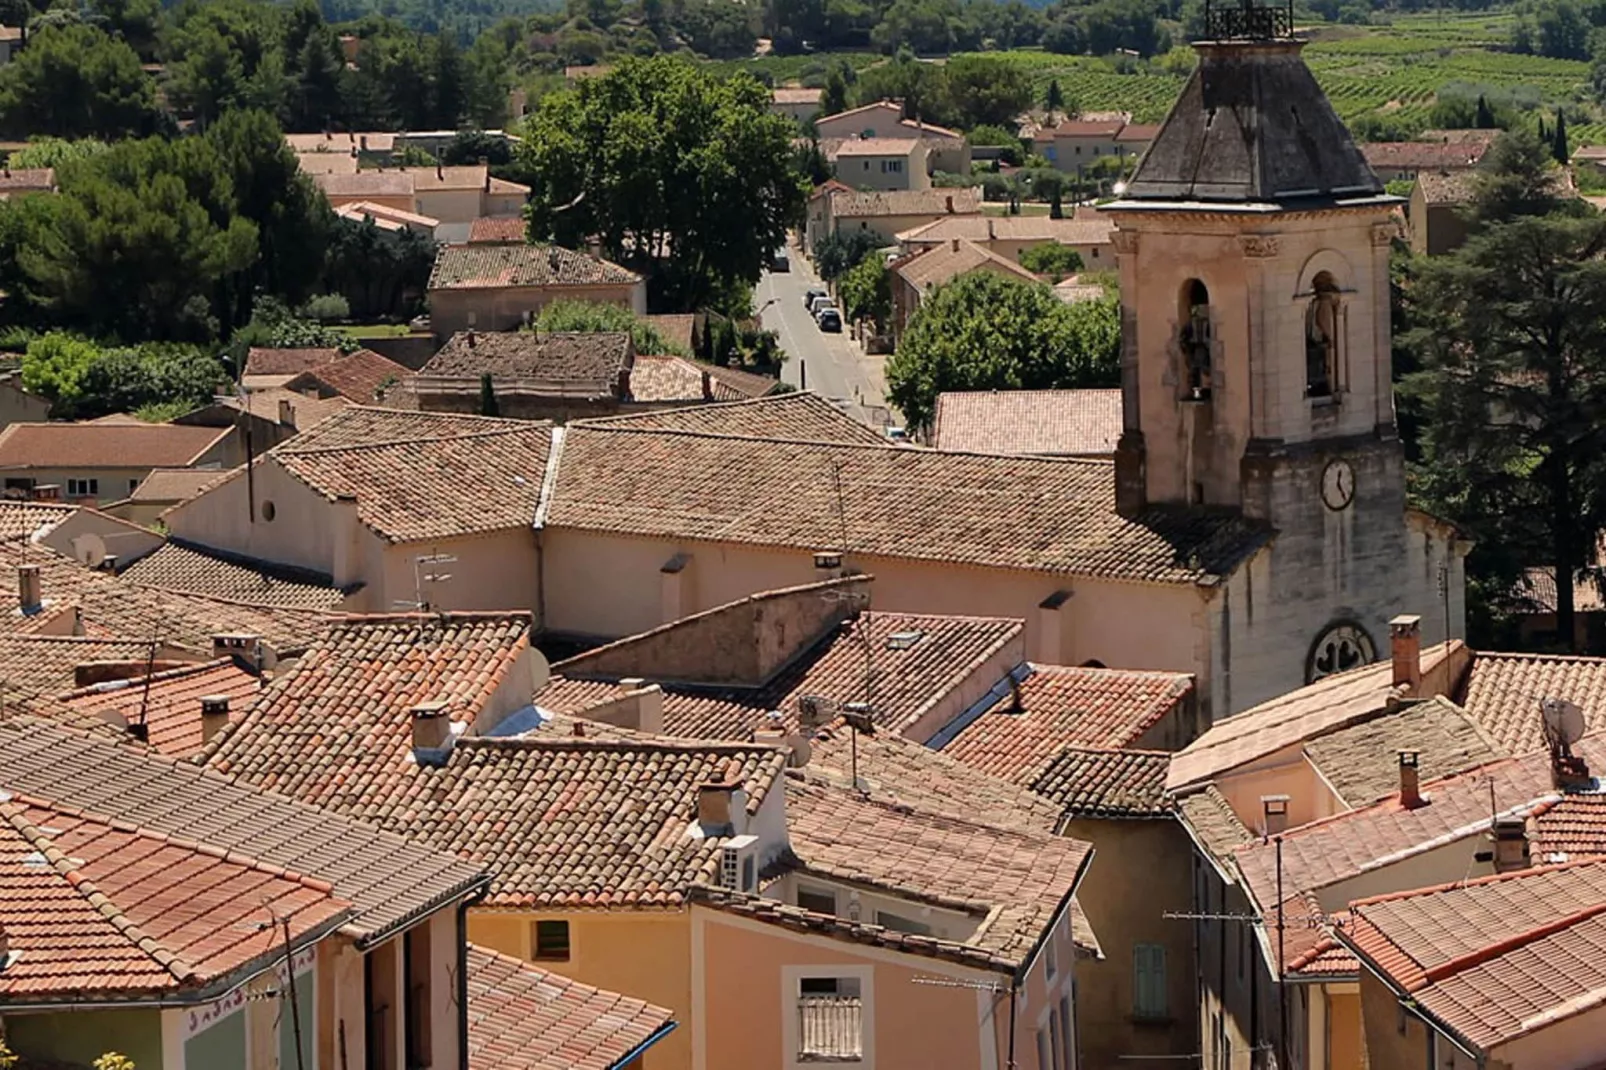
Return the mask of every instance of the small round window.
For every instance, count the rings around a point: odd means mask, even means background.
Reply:
[[[276,507],[272,501],[263,501],[261,508],[261,514],[265,522],[270,522],[274,520],[276,515]]]

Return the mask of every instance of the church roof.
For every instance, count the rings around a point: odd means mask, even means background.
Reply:
[[[1366,162],[1301,57],[1302,42],[1294,40],[1197,43],[1199,63],[1137,169],[1122,200],[1111,206],[1117,209],[1206,203],[1278,208],[1380,200],[1385,196],[1383,184]]]

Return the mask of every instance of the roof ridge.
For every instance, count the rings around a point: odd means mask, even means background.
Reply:
[[[136,948],[164,969],[181,985],[198,976],[198,969],[177,953],[173,952],[147,933],[92,881],[82,873],[82,868],[56,846],[52,838],[26,818],[16,801],[0,802],[0,815],[20,837],[38,852],[65,883]],[[22,798],[12,795],[11,800]]]
[[[124,679],[132,686],[133,681],[149,679],[152,683],[160,683],[190,675],[213,670],[233,664],[233,659],[228,657],[190,663],[144,675]],[[106,693],[103,689],[103,684],[92,684],[67,691],[55,696],[59,700],[63,701]]]
[[[1068,743],[1063,745],[1056,756],[1069,752],[1117,755],[1128,755],[1140,757],[1169,759],[1172,752],[1156,749],[1120,747],[1097,747]]]
[[[1350,904],[1351,909],[1414,898],[1440,894],[1562,871],[1597,866],[1606,866],[1606,859],[1598,855],[1561,862],[1531,867],[1504,873],[1489,874],[1479,877],[1379,894],[1354,900]]]
[[[456,746],[482,747],[487,749],[660,751],[671,753],[705,751],[727,756],[746,754],[781,757],[789,750],[784,746],[732,740],[719,740],[642,734],[624,738],[616,736],[560,736],[542,737],[538,733],[516,736],[465,736],[457,741]],[[566,714],[573,721],[584,722],[585,718]]]
[[[444,624],[455,622],[480,623],[521,620],[527,623],[533,623],[533,614],[527,610],[457,610],[441,612],[396,612],[367,614],[355,613],[335,614],[339,619],[331,630],[404,623],[426,623],[433,622]]]
[[[419,436],[327,446],[312,445],[293,449],[296,438],[292,438],[269,452],[276,457],[314,456],[363,450],[373,450],[431,442],[474,440],[533,432],[550,432],[552,424],[546,421],[512,421],[517,426],[452,433],[430,434]]]

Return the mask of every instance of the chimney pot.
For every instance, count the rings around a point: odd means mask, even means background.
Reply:
[[[575,738],[582,738],[586,736],[584,722],[580,721],[574,721],[572,733]]]
[[[228,695],[209,695],[201,697],[201,715],[203,744],[211,741],[229,722],[229,711],[230,701]]]
[[[212,636],[212,654],[214,659],[232,657],[248,665],[254,666],[260,654],[260,641],[258,636],[246,633],[219,633]]]
[[[1399,770],[1399,791],[1401,806],[1406,809],[1415,809],[1423,804],[1423,799],[1420,793],[1419,751],[1403,749],[1398,752]]]
[[[947,214],[952,214],[954,211],[954,202],[952,194],[945,197],[945,206]]]
[[[842,554],[835,552],[826,551],[814,553],[814,566],[816,570],[825,571],[835,570],[842,567]]]
[[[638,677],[626,677],[620,679],[617,685],[622,692],[627,693],[633,692],[641,689],[647,685],[645,679]]]
[[[42,609],[42,580],[39,565],[26,564],[19,566],[17,572],[19,607],[23,615],[33,615]]]
[[[956,253],[959,251],[959,239],[956,237],[951,239],[951,250]]]
[[[1269,837],[1279,835],[1287,830],[1289,821],[1288,807],[1290,798],[1286,793],[1260,796],[1264,817],[1265,835]]]
[[[419,751],[441,751],[447,746],[451,738],[449,708],[448,703],[441,699],[417,704],[411,708],[412,736],[415,753]]]
[[[733,795],[740,785],[727,781],[702,784],[699,788],[697,817],[698,823],[709,831],[720,828],[729,830],[734,828],[732,809]]]
[[[1405,688],[1405,697],[1418,698],[1421,687],[1421,650],[1420,617],[1416,615],[1399,615],[1390,620],[1390,628],[1394,686]]]

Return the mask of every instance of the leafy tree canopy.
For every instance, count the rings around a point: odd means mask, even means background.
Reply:
[[[10,137],[51,136],[68,139],[93,138],[108,140],[153,134],[165,121],[156,104],[154,85],[133,48],[91,25],[70,24],[35,30],[26,47],[0,71],[0,130]]]
[[[627,308],[603,303],[569,300],[560,300],[544,306],[532,325],[535,330],[550,332],[613,332],[630,333],[636,353],[690,357],[691,353],[682,346],[663,337],[656,327]]]

